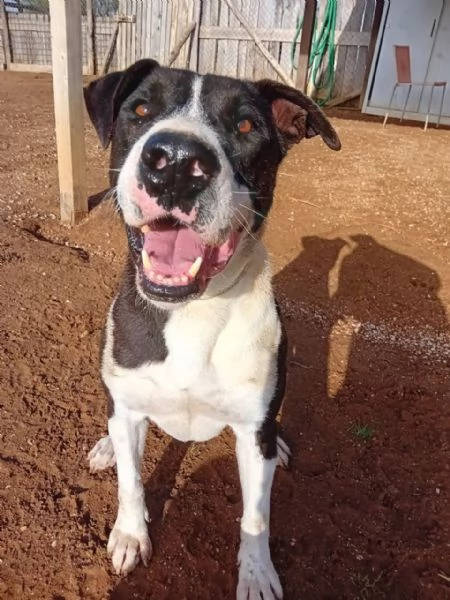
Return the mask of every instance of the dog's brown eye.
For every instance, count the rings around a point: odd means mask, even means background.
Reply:
[[[141,117],[146,117],[150,115],[150,105],[148,104],[143,103],[136,106],[134,110],[137,115]]]
[[[253,124],[251,120],[247,119],[243,119],[238,122],[237,127],[239,132],[245,134],[250,133],[253,129]]]

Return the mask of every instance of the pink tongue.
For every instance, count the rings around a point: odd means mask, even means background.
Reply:
[[[163,275],[167,275],[176,276],[185,274],[198,256],[204,257],[205,252],[205,248],[201,241],[200,237],[191,228],[174,228],[160,231],[152,230],[145,235],[144,246],[151,259],[153,265],[156,270]]]

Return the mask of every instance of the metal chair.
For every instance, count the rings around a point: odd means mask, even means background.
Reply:
[[[427,130],[433,95],[435,88],[442,88],[442,93],[436,128],[439,127],[440,123],[446,90],[447,82],[442,81],[428,82],[413,82],[411,77],[410,46],[394,46],[395,52],[395,57],[397,76],[397,81],[393,89],[387,111],[383,123],[383,127],[385,127],[396,91],[400,87],[408,86],[408,89],[400,120],[403,120],[406,110],[411,91],[413,86],[421,86],[421,91],[417,111],[419,113],[423,95],[424,88],[431,88],[424,127],[424,131]]]

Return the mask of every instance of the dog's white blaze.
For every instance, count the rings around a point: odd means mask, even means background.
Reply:
[[[191,118],[196,119],[200,121],[204,120],[204,115],[202,106],[201,101],[201,94],[203,82],[203,76],[198,75],[193,79],[192,88],[192,93],[188,107],[187,113]]]

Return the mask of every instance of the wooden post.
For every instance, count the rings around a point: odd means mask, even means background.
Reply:
[[[83,106],[81,8],[79,0],[50,0],[54,105],[60,197],[60,209],[62,222],[74,224],[86,215],[88,210],[86,186]]]
[[[95,27],[92,0],[85,0],[86,11],[87,21],[87,54],[88,62],[87,60],[88,71],[87,71],[89,75],[93,75],[96,71],[95,66]]]
[[[4,53],[4,57],[7,69],[12,61],[11,40],[8,19],[4,2],[4,0],[0,0],[0,13],[2,25],[2,37]]]
[[[376,0],[376,4],[373,19],[369,44],[368,49],[365,69],[363,82],[360,99],[359,108],[362,109],[367,88],[371,68],[374,57],[376,44],[381,24],[384,8],[384,0]]]
[[[297,88],[306,93],[307,89],[309,61],[312,43],[314,29],[314,25],[317,7],[317,0],[305,0],[304,16],[300,44],[296,84]]]

